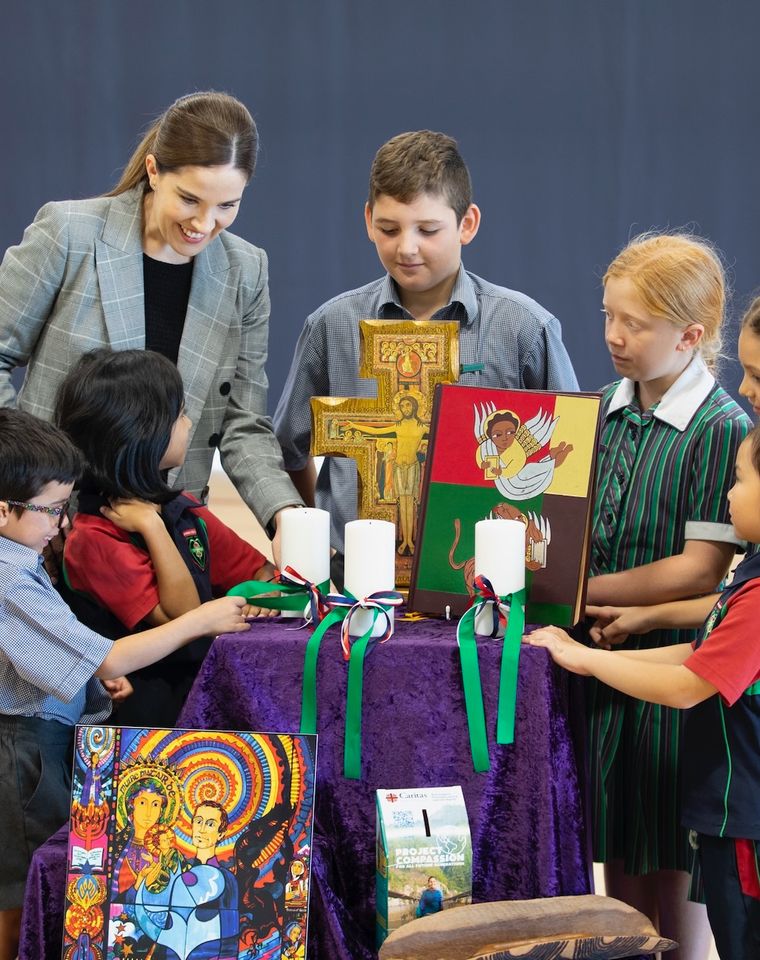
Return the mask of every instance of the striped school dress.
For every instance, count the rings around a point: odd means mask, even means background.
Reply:
[[[632,380],[622,380],[603,389],[603,426],[598,454],[597,489],[592,532],[591,576],[625,570],[681,553],[687,539],[737,542],[729,519],[726,495],[732,483],[737,449],[753,425],[747,416],[714,379],[697,356],[656,406],[646,411],[640,409]],[[623,860],[626,873],[641,874],[662,869],[688,869],[691,859],[686,830],[680,827],[679,747],[681,734],[681,711],[632,699],[596,681],[588,680],[589,757],[593,811],[593,848],[595,861]],[[644,649],[695,640],[698,631],[659,630],[629,637],[621,649]]]

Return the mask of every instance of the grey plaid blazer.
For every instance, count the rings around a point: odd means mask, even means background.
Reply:
[[[103,345],[115,350],[145,347],[142,242],[142,191],[140,187],[116,197],[49,203],[41,209],[19,245],[8,249],[0,267],[0,405],[14,405],[51,420],[59,383],[81,354]],[[301,500],[283,469],[281,453],[266,412],[267,380],[264,367],[267,356],[269,308],[267,260],[264,251],[225,231],[196,257],[184,330],[177,363],[185,385],[186,411],[193,423],[186,464],[170,476],[171,482],[201,497],[207,485],[215,447],[219,446],[223,467],[260,522],[266,525],[278,509]],[[25,380],[17,399],[10,378],[12,368],[27,365]]]

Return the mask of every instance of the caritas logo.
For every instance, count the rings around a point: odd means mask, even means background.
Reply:
[[[388,793],[385,798],[388,802],[392,803],[396,802],[399,798],[396,794],[392,793]]]

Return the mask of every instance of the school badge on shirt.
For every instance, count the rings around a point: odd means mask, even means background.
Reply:
[[[201,571],[205,571],[207,560],[207,551],[196,529],[194,528],[183,532],[190,554],[194,561]]]

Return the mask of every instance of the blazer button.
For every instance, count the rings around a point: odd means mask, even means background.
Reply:
[[[217,447],[220,441],[220,437],[218,433],[213,433],[208,440],[208,447]]]
[[[228,381],[222,382],[219,388],[219,391],[222,396],[227,396],[230,392],[231,388],[231,384]]]

